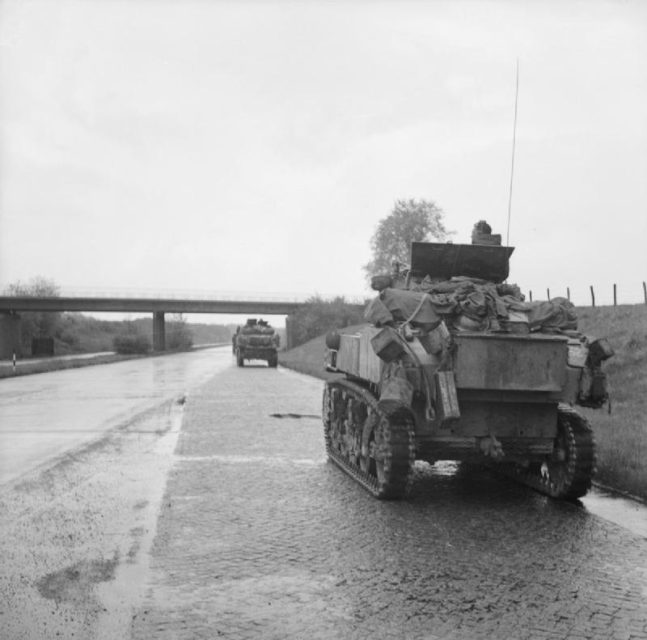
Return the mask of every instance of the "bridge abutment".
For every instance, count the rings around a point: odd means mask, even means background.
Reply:
[[[18,357],[22,357],[21,326],[20,316],[15,313],[2,313],[0,316],[0,359],[11,359],[14,354]]]
[[[160,311],[155,311],[153,314],[153,349],[155,352],[166,351],[165,342],[165,313]]]

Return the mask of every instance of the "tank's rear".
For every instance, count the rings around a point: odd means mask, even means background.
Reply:
[[[459,416],[448,420],[418,420],[419,456],[434,459],[468,458],[476,454],[505,455],[506,459],[526,459],[541,456],[551,451],[557,427],[557,406],[568,391],[568,339],[562,336],[459,333],[454,336],[453,373]]]

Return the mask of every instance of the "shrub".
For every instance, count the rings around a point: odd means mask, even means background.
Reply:
[[[193,339],[191,330],[182,316],[182,314],[177,314],[174,319],[167,323],[166,328],[166,346],[167,350],[190,350],[193,345]]]
[[[145,335],[137,334],[123,334],[115,337],[113,341],[113,346],[115,351],[120,354],[147,354],[151,349],[151,345],[149,340]]]

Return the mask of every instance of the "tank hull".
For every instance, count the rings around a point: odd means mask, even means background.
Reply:
[[[473,244],[412,243],[410,269],[374,277],[371,284],[380,294],[369,303],[364,314],[368,324],[353,331],[336,331],[333,341],[327,341],[327,370],[345,374],[345,379],[327,383],[324,395],[324,429],[329,457],[378,497],[402,497],[406,492],[414,461],[462,460],[482,462],[552,497],[573,499],[583,496],[590,487],[595,468],[595,445],[591,428],[572,405],[600,408],[607,400],[606,378],[600,363],[614,353],[605,340],[592,340],[577,331],[577,317],[571,301],[560,298],[527,304],[518,286],[506,282],[513,248],[500,246],[500,236],[492,235],[488,224],[481,220],[474,228],[488,229],[473,236]]]
[[[415,459],[434,463],[443,459],[483,463],[537,490],[556,498],[577,499],[589,490],[595,467],[595,447],[592,432],[586,421],[569,406],[578,396],[577,381],[582,374],[581,358],[573,364],[567,337],[556,335],[508,335],[465,332],[451,337],[451,358],[443,360],[442,354],[430,352],[428,336],[421,340],[415,335],[399,349],[389,344],[389,336],[381,329],[367,325],[351,333],[340,335],[338,349],[328,351],[328,369],[345,373],[346,381],[359,394],[354,401],[367,406],[374,406],[388,418],[394,414],[408,425],[414,454],[409,462],[410,468],[404,475],[410,477]],[[376,480],[363,478],[351,461],[345,460],[342,452],[328,449],[330,458],[377,497],[399,498],[405,495],[402,482],[396,483],[400,489],[375,490]],[[399,369],[400,383],[413,390],[409,400],[385,402],[386,377],[395,364]]]

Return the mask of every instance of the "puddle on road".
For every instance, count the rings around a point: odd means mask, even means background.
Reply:
[[[630,531],[635,534],[647,539],[647,505],[637,500],[630,499],[601,488],[593,487],[585,497],[579,500],[580,507],[591,514],[611,522]],[[450,477],[458,473],[461,468],[461,463],[453,461],[439,461],[432,465],[423,461],[415,461],[416,468],[426,475],[441,477]]]
[[[108,560],[83,560],[67,568],[48,574],[35,584],[38,590],[44,598],[51,599],[59,603],[63,601],[82,601],[87,595],[87,591],[93,583],[105,582],[114,579],[115,569],[118,563],[118,557],[116,553],[113,558]]]
[[[139,513],[143,518],[139,525],[130,529],[127,535],[130,541],[128,550],[114,569],[114,575],[110,581],[102,583],[96,591],[104,608],[104,613],[99,616],[96,627],[95,640],[109,640],[120,637],[126,637],[125,633],[132,621],[132,617],[143,598],[150,568],[151,550],[157,527],[157,521],[166,486],[168,472],[174,461],[174,453],[181,430],[184,398],[173,404],[168,419],[168,428],[152,431],[160,437],[153,452],[155,463],[148,466],[144,465],[140,471],[145,474],[148,491],[146,498],[138,501],[133,505],[133,511]],[[159,420],[151,420],[150,425],[158,424]]]
[[[429,465],[431,467],[430,474],[436,476],[451,476],[457,473],[460,467],[460,463],[455,461],[439,461],[432,465]],[[428,465],[428,463],[420,461],[416,461],[416,465]]]
[[[303,466],[313,466],[325,463],[325,458],[317,459],[311,459],[307,458],[303,459],[274,456],[260,456],[228,455],[215,454],[206,456],[178,456],[178,459],[184,462],[218,461],[223,463],[236,464],[247,464],[251,463],[266,464],[272,466],[288,466],[292,465]]]
[[[586,510],[595,515],[610,521],[647,539],[647,505],[635,500],[628,499],[598,488],[593,488],[585,497],[580,500]]]

